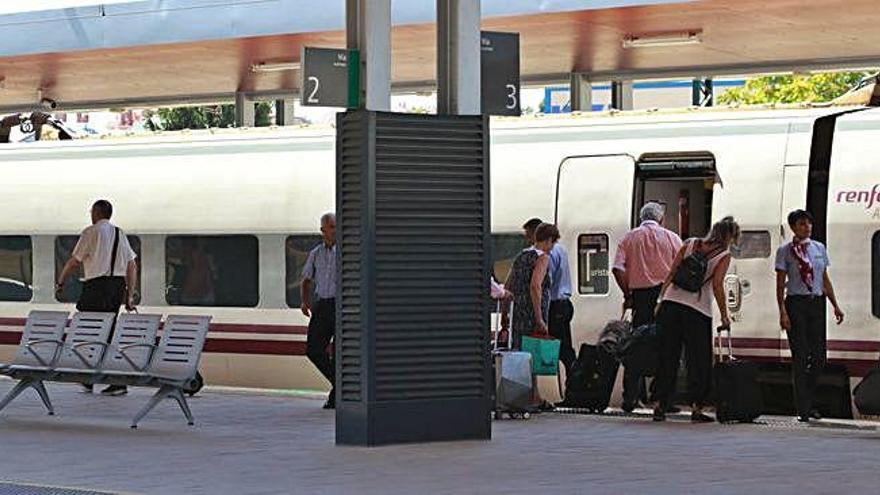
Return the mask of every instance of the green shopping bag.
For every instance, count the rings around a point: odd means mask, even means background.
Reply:
[[[561,342],[557,339],[536,337],[532,336],[523,336],[521,345],[523,352],[529,352],[532,356],[532,372],[535,375],[550,376],[556,376],[558,373],[560,346]]]

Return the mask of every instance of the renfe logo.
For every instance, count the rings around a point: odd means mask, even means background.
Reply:
[[[880,205],[880,184],[875,184],[870,191],[866,190],[855,191],[855,190],[837,192],[836,197],[836,203],[857,203],[866,204],[865,209],[869,209],[876,205]]]

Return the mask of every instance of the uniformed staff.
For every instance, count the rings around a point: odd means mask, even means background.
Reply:
[[[102,199],[95,202],[90,210],[92,224],[83,230],[69,260],[65,264],[56,284],[56,294],[61,293],[68,278],[75,275],[82,265],[85,279],[76,307],[78,311],[85,311],[117,313],[123,304],[129,312],[135,309],[135,289],[137,285],[137,272],[136,255],[129,243],[127,237],[120,228],[109,222],[114,210],[110,202]],[[128,392],[125,386],[110,385],[101,392],[105,395],[123,395]],[[92,385],[84,384],[86,392],[92,392]]]
[[[335,334],[336,318],[337,260],[336,236],[335,238],[336,218],[333,213],[326,213],[320,218],[322,242],[310,251],[304,269],[301,291],[302,311],[310,320],[307,338],[307,355],[309,359],[331,384],[331,390],[324,409],[335,409],[335,361],[329,347]],[[313,287],[316,299],[312,305],[312,291]]]
[[[826,359],[826,337],[825,322],[826,298],[832,305],[837,324],[841,324],[845,316],[838,304],[827,268],[830,264],[826,248],[822,243],[811,239],[813,218],[809,211],[795,210],[788,215],[788,223],[794,234],[793,240],[779,247],[776,254],[777,296],[781,327],[787,334],[793,362],[793,376],[796,406],[799,421],[807,422],[811,419],[821,419],[821,415],[813,406],[814,395],[818,377],[824,367]]]

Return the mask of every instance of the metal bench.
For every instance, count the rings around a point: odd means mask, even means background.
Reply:
[[[102,368],[97,379],[102,383],[131,386],[142,386],[159,387],[149,401],[133,418],[131,427],[136,428],[138,423],[160,402],[166,398],[174,399],[186,417],[188,424],[193,426],[194,422],[187,400],[184,395],[184,387],[196,377],[199,363],[211,320],[211,316],[193,316],[169,315],[165,321],[159,346],[145,343],[136,347],[150,349],[155,348],[148,366],[141,371],[137,371],[137,362],[132,359],[131,351],[126,352],[122,347],[118,348],[129,369],[111,369],[107,367]],[[106,359],[115,359],[117,349],[113,349]],[[135,345],[126,348],[133,350]],[[116,366],[121,365],[117,359]]]
[[[0,402],[0,411],[27,388],[33,388],[37,393],[47,409],[50,415],[55,414],[42,380],[31,377],[51,371],[54,367],[61,354],[65,330],[69,313],[54,311],[31,311],[28,316],[20,342],[11,364],[0,366],[0,373],[20,380]]]

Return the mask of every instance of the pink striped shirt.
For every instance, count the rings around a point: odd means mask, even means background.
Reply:
[[[628,283],[629,289],[643,289],[657,286],[662,284],[668,275],[675,257],[682,245],[682,241],[677,234],[661,226],[655,221],[647,220],[624,236],[618,245],[613,268],[625,272]]]

